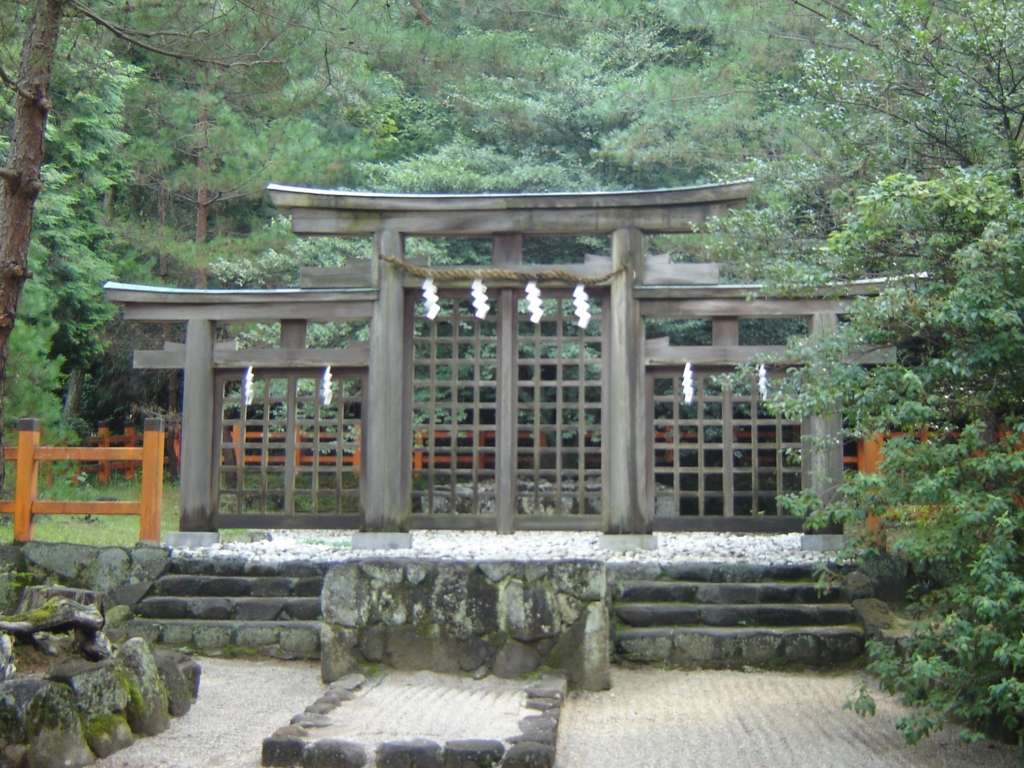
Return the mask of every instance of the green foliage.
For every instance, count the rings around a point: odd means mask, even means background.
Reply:
[[[103,51],[73,48],[64,56],[62,69],[54,78],[54,114],[48,134],[43,179],[46,186],[36,210],[33,242],[47,253],[37,261],[36,278],[53,297],[52,308],[57,330],[53,337],[52,355],[61,355],[69,368],[87,368],[103,350],[106,341],[100,331],[117,313],[103,298],[102,282],[116,277],[118,271],[110,250],[113,244],[104,208],[113,188],[127,178],[120,150],[129,138],[121,129],[124,94],[135,73],[134,68],[118,61]]]
[[[840,333],[791,344],[792,354],[805,363],[775,389],[772,407],[791,416],[842,411],[848,436],[861,437],[881,432],[906,434],[887,440],[878,475],[849,474],[837,501],[823,508],[807,495],[787,500],[790,509],[811,514],[813,520],[861,521],[867,513],[883,517],[893,531],[896,551],[942,575],[938,588],[920,597],[918,609],[927,621],[910,641],[897,648],[875,645],[871,667],[885,687],[916,708],[898,724],[909,741],[917,741],[953,717],[973,729],[1002,731],[1018,739],[1024,732],[1024,706],[1022,702],[1024,553],[1020,539],[1024,518],[1024,455],[1017,432],[1024,421],[1024,381],[1018,371],[1024,336],[1024,207],[1006,173],[976,171],[948,172],[926,181],[902,173],[884,178],[857,199],[848,220],[815,255],[815,263],[839,281],[865,275],[881,278],[878,295],[859,299]],[[894,348],[895,363],[870,367],[856,365],[856,355],[864,349]],[[860,711],[871,710],[864,691],[851,706]],[[1000,440],[1002,424],[1012,432]]]
[[[505,155],[490,147],[477,146],[464,138],[458,138],[452,142],[441,146],[435,152],[396,162],[366,167],[367,179],[375,187],[386,191],[467,193],[471,192],[566,191],[595,187],[595,181],[582,169],[576,169],[563,163],[546,161],[526,151],[516,155]]]
[[[816,115],[820,124],[848,131],[849,141],[871,150],[866,163],[882,158],[910,167],[987,165],[1009,167],[1019,175],[1014,184],[1020,189],[1021,96],[1024,86],[1020,65],[1024,55],[1024,42],[1018,32],[1024,22],[1024,5],[1017,0],[950,4],[917,0],[888,0],[882,3],[830,2],[820,6],[840,30],[862,45],[838,52],[810,51],[803,86],[823,107]]]
[[[1024,665],[1024,601],[1024,550],[1019,539],[1024,522],[1021,481],[1024,459],[1016,437],[993,445],[982,440],[980,429],[970,429],[956,442],[931,441],[921,445],[904,444],[887,447],[883,473],[885,480],[875,488],[880,504],[888,503],[912,524],[899,549],[913,560],[942,567],[947,584],[921,598],[920,608],[927,619],[901,651],[877,643],[870,649],[875,659],[869,668],[879,676],[882,688],[901,695],[902,701],[918,708],[899,722],[899,728],[911,743],[939,728],[951,717],[967,725],[966,737],[975,732],[999,733],[1019,740],[1024,732],[1024,680],[1020,679]]]
[[[298,287],[300,267],[342,267],[349,258],[369,258],[369,242],[365,240],[353,240],[337,238],[324,238],[300,240],[290,234],[290,222],[278,216],[265,227],[265,236],[273,244],[261,252],[237,255],[233,258],[225,253],[209,263],[209,275],[213,286],[227,288],[267,288]]]
[[[836,280],[868,275],[883,278],[878,296],[856,302],[849,321],[836,336],[806,340],[793,348],[810,365],[794,371],[779,393],[779,406],[791,413],[825,413],[840,401],[853,435],[882,431],[908,431],[981,422],[992,432],[1000,423],[1015,424],[1023,390],[1014,369],[1024,334],[1019,312],[1024,308],[1024,282],[1021,278],[1024,212],[1004,177],[997,174],[955,172],[926,182],[902,174],[884,179],[859,199],[846,227],[835,232],[816,259]],[[897,364],[866,369],[849,360],[850,352],[866,348],[896,348]]]
[[[36,281],[28,281],[19,306],[19,318],[12,332],[8,354],[8,373],[4,388],[4,435],[16,432],[18,419],[28,417],[41,419],[45,428],[51,428],[61,419],[61,403],[55,392],[59,391],[62,378],[60,372],[62,359],[49,357],[53,338],[59,328],[53,318],[55,297]]]

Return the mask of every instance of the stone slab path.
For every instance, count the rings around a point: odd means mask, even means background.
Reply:
[[[863,719],[840,707],[860,681],[860,673],[808,674],[749,672],[689,672],[613,669],[614,690],[601,693],[573,693],[563,708],[559,734],[557,768],[676,768],[812,766],[822,768],[1004,768],[1021,765],[1020,751],[1013,746],[986,744],[962,745],[954,727],[910,748],[893,726],[902,709],[890,699],[879,696],[877,717]],[[201,695],[189,715],[174,721],[164,734],[137,742],[134,746],[95,764],[100,768],[258,768],[262,740],[316,698],[324,689],[317,663],[204,659]],[[422,713],[425,727],[437,727],[446,713],[410,703],[401,714],[405,727],[415,728],[416,712]],[[383,721],[386,712],[365,715]]]
[[[539,713],[524,708],[524,683],[520,680],[502,680],[492,677],[480,681],[430,672],[389,672],[377,685],[363,685],[370,690],[351,701],[345,701],[331,713],[334,725],[310,730],[315,739],[335,738],[362,744],[371,757],[381,742],[424,737],[441,744],[453,739],[483,739],[502,740],[519,733],[519,718]],[[288,713],[277,725],[286,725],[292,713]]]

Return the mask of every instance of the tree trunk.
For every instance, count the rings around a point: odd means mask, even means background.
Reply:
[[[81,403],[84,389],[84,370],[80,368],[74,368],[68,376],[67,386],[62,415],[62,421],[66,422],[78,416],[81,407]]]
[[[205,255],[205,247],[207,236],[208,208],[209,204],[208,193],[206,186],[205,173],[207,169],[208,129],[207,113],[205,103],[202,107],[198,127],[200,138],[197,161],[198,182],[195,241],[197,248],[197,255],[199,260],[196,283],[198,288],[206,288],[208,283]]]
[[[39,0],[24,41],[17,82],[16,110],[11,132],[11,141],[6,164],[0,171],[1,182],[0,187],[0,424],[3,424],[3,397],[10,338],[25,280],[29,277],[27,259],[36,199],[42,187],[40,174],[44,156],[44,142],[47,118],[50,107],[49,94],[52,66],[66,0]],[[0,488],[3,484],[4,470],[0,461]]]

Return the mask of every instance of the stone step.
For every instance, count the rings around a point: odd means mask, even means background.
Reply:
[[[234,620],[242,622],[275,621],[313,621],[319,618],[321,610],[320,597],[202,597],[157,596],[141,599],[135,610],[136,615],[145,619],[182,619],[204,621]]]
[[[294,560],[274,562],[251,561],[241,557],[224,557],[208,558],[177,555],[171,557],[168,574],[211,576],[263,576],[270,577],[279,576],[295,578],[314,577],[322,577],[331,566],[327,563],[314,563],[304,560]]]
[[[285,659],[320,659],[320,623],[312,621],[256,621],[250,622],[149,619],[132,619],[124,626],[128,637],[140,636],[152,643],[179,648],[188,648],[200,653],[211,655],[265,655]]]
[[[821,565],[788,563],[773,564],[684,562],[676,563],[608,563],[609,576],[616,581],[684,581],[714,583],[749,583],[783,581],[815,581]]]
[[[629,581],[615,583],[615,599],[617,603],[691,603],[716,604],[799,603],[804,604],[841,602],[845,596],[838,590],[820,593],[813,582],[712,583],[679,581]]]
[[[769,627],[845,625],[856,623],[856,617],[852,606],[847,603],[823,604],[797,604],[775,603],[740,604],[656,603],[629,603],[615,606],[615,614],[620,621],[632,627],[638,627],[702,625],[720,627],[752,626]]]
[[[206,597],[319,597],[322,590],[323,576],[290,577],[286,576],[236,576],[180,575],[165,575],[157,581],[151,594],[165,596]]]
[[[748,665],[780,665],[790,663],[817,667],[849,662],[863,654],[865,636],[861,626],[844,626],[746,627],[723,628],[717,627],[683,627],[630,629],[619,631],[616,636],[615,649],[619,660],[643,663],[665,663],[678,666],[737,667]]]

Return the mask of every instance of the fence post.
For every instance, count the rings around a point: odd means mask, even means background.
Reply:
[[[31,541],[33,532],[31,507],[37,495],[38,481],[38,464],[35,457],[35,449],[39,445],[41,425],[40,420],[24,418],[19,420],[19,435],[16,477],[16,492],[14,510],[14,541],[20,543]]]
[[[164,425],[161,419],[145,419],[144,427],[140,523],[139,541],[159,541],[161,537],[161,525],[164,458]]]
[[[858,467],[859,471],[865,474],[875,474],[878,470],[878,464],[881,462],[884,438],[882,434],[875,434],[863,439],[858,443]]]
[[[110,446],[110,430],[108,422],[104,421],[100,423],[97,431],[98,433],[99,446],[105,448]],[[110,464],[109,460],[101,460],[98,475],[99,482],[105,485],[110,483]]]
[[[125,447],[136,448],[138,443],[135,426],[129,426],[125,428],[125,437],[126,439],[124,443]],[[124,475],[126,479],[134,479],[137,464],[133,461],[128,461],[124,467]]]
[[[863,439],[858,444],[858,468],[861,473],[868,474],[874,474],[878,472],[878,465],[882,458],[884,439],[883,434],[875,434]],[[884,524],[880,516],[869,513],[866,516],[866,522],[870,536],[878,547],[884,547],[885,539]]]

